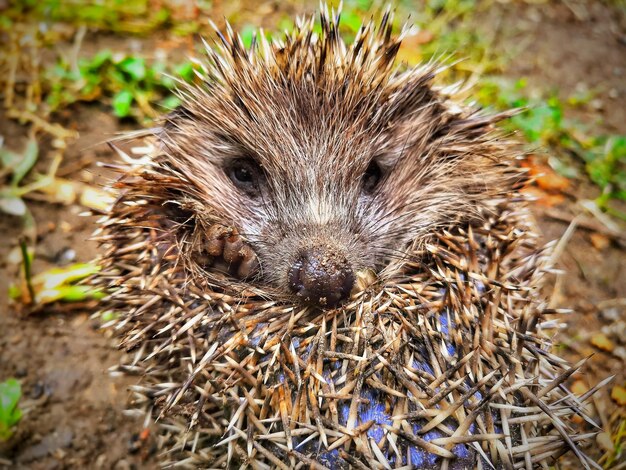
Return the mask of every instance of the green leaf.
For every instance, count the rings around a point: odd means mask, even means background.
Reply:
[[[33,284],[42,285],[43,289],[52,289],[60,287],[65,284],[77,281],[85,278],[98,272],[100,269],[99,265],[88,263],[76,263],[69,266],[61,268],[52,268],[35,276],[32,280]]]
[[[194,68],[192,62],[187,62],[177,66],[174,70],[177,75],[182,79],[189,82],[193,80],[194,76]]]
[[[13,24],[13,21],[9,18],[6,16],[0,16],[0,29],[6,30],[10,28]]]
[[[587,164],[587,171],[592,181],[602,188],[604,188],[610,181],[612,168],[605,161],[600,159],[597,159]]]
[[[101,291],[90,286],[84,285],[63,285],[61,286],[40,291],[37,295],[36,303],[43,304],[58,301],[73,302],[77,302],[91,298],[98,299],[102,298],[104,295]]]
[[[293,20],[290,16],[286,16],[282,18],[281,18],[276,29],[276,31],[280,32],[285,31],[290,31],[294,28],[294,24]],[[271,40],[271,36],[269,32],[266,32],[266,36],[268,40]]]
[[[625,200],[626,200],[626,190],[624,190],[614,191],[613,195],[616,199]]]
[[[102,312],[101,316],[101,320],[105,323],[116,319],[120,316],[119,312],[112,311],[108,310],[110,311],[106,311]]]
[[[620,160],[626,163],[626,136],[613,136],[609,139],[608,148],[608,153],[613,156],[616,160]]]
[[[551,155],[548,158],[548,163],[557,173],[568,178],[576,178],[580,176],[578,169],[569,161]]]
[[[31,211],[26,207],[26,212],[22,218],[23,233],[27,238],[31,240],[35,240],[37,232],[37,228],[36,221]],[[32,254],[30,254],[29,258],[32,262]]]
[[[14,168],[11,184],[16,187],[32,168],[37,161],[38,157],[38,145],[36,139],[30,138],[27,144],[26,148],[21,156],[21,160]]]
[[[16,196],[8,195],[0,195],[0,211],[10,215],[21,217],[25,215],[27,211],[26,205],[22,199]]]
[[[622,192],[626,190],[626,136],[602,136],[592,140],[587,149],[582,150],[580,154],[586,162],[586,170],[591,180],[601,188],[604,192],[599,201],[599,205],[605,210],[610,198],[621,199]]]
[[[145,61],[143,58],[133,57],[127,57],[120,62],[118,66],[121,70],[130,75],[133,80],[138,81],[143,80],[146,76],[146,70]]]
[[[257,32],[257,28],[250,24],[245,24],[240,31],[240,35],[245,48],[250,48],[252,41],[252,39]]]
[[[11,170],[12,172],[11,186],[16,187],[32,168],[38,159],[38,145],[36,140],[31,138],[29,140],[23,153],[19,154],[11,151],[5,148],[0,148],[0,161],[3,167]]]
[[[128,90],[122,90],[114,95],[112,104],[114,112],[116,116],[121,118],[126,117],[130,114],[131,105],[134,99],[132,93]]]
[[[3,167],[11,169],[15,168],[20,161],[22,157],[18,154],[11,151],[3,147],[4,148],[0,148],[0,161]]]
[[[21,397],[21,384],[15,379],[11,378],[0,384],[0,441],[8,440],[12,434],[12,429],[20,420],[22,416],[22,411],[18,408],[18,404]]]
[[[114,90],[116,89],[123,88],[128,86],[128,80],[126,75],[120,70],[116,68],[111,68],[107,70],[106,77],[104,81],[109,84],[109,87]]]
[[[174,109],[181,104],[180,100],[177,96],[173,95],[171,95],[166,98],[162,100],[160,104],[164,108],[168,111],[174,110]]]
[[[10,284],[8,290],[8,295],[10,299],[15,300],[21,297],[21,291],[19,287],[18,286],[14,284]]]
[[[96,263],[76,263],[69,266],[61,268],[53,268],[38,274],[30,279],[30,297],[34,299],[37,304],[44,304],[59,301],[74,302],[89,299],[99,299],[105,296],[103,291],[88,285],[78,285],[72,284],[98,272],[100,268]],[[10,291],[11,298],[16,299],[20,298],[22,293],[16,285]],[[25,265],[25,277],[29,279],[30,264]]]
[[[358,32],[362,24],[362,19],[361,15],[355,12],[346,11],[341,13],[341,24],[346,27],[354,34]]]
[[[510,121],[523,132],[529,142],[536,142],[543,138],[546,138],[554,134],[560,129],[561,119],[561,110],[557,107],[546,105],[535,107],[530,109],[524,113],[514,116]]]
[[[88,63],[88,67],[92,70],[98,70],[102,66],[108,61],[112,60],[112,54],[111,50],[106,49],[98,52]]]

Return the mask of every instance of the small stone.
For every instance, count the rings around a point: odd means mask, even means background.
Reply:
[[[617,343],[624,344],[626,343],[626,322],[619,320],[611,323],[602,327],[600,331],[606,336],[616,341]]]
[[[22,254],[21,247],[17,246],[12,249],[6,257],[6,260],[8,264],[15,265],[21,264],[23,259]]]
[[[70,247],[64,247],[56,253],[53,258],[54,263],[58,265],[66,265],[76,260],[76,251]]]
[[[131,470],[132,468],[130,464],[127,460],[124,459],[117,461],[114,467],[114,470]]]
[[[102,454],[98,456],[94,464],[94,468],[98,469],[102,469],[105,468],[106,460],[107,457],[106,454]]]
[[[37,382],[33,387],[29,395],[30,397],[31,398],[35,400],[41,397],[43,394],[45,390],[45,385],[41,382]]]
[[[80,326],[89,320],[89,316],[86,314],[80,314],[73,318],[71,322],[72,327],[78,327]]]
[[[56,148],[57,149],[65,149],[67,146],[67,142],[63,139],[57,138],[52,141],[52,147]]]
[[[66,234],[69,233],[70,233],[74,230],[73,229],[72,225],[65,221],[61,221],[61,222],[59,225],[62,232]]]
[[[618,358],[619,358],[623,361],[626,362],[626,347],[622,346],[617,346],[613,351],[613,355]]]
[[[74,434],[70,428],[61,428],[43,437],[40,442],[25,449],[19,457],[19,461],[25,463],[53,454],[62,449],[70,446],[74,438]]]
[[[621,317],[621,309],[620,309],[616,307],[610,307],[612,308],[607,308],[600,311],[600,316],[603,321],[611,322],[615,322],[619,320]]]
[[[603,101],[599,99],[595,99],[591,101],[590,104],[593,109],[598,111],[603,109],[604,107]]]
[[[596,436],[596,440],[598,444],[605,452],[609,452],[613,450],[615,448],[610,435],[608,434],[610,433],[602,432]]]
[[[16,333],[16,334],[10,337],[9,342],[12,344],[17,344],[21,342],[23,338],[23,337],[21,333]]]

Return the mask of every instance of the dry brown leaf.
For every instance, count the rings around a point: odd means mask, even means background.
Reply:
[[[548,207],[552,207],[560,204],[564,202],[565,198],[562,194],[552,194],[548,193],[540,188],[536,186],[528,186],[521,191],[526,195],[530,196],[536,200],[536,204]]]
[[[39,189],[40,192],[47,195],[51,198],[50,202],[56,203],[60,203],[65,205],[69,205],[75,202],[77,196],[76,192],[75,184],[68,180],[60,178],[56,178],[47,185]]]
[[[103,190],[84,183],[72,181],[64,178],[55,178],[48,184],[38,189],[40,192],[49,196],[51,202],[69,205],[77,202],[84,207],[101,212],[106,212],[114,201],[114,197],[109,193]]]
[[[576,380],[572,385],[571,389],[572,393],[576,394],[577,395],[582,395],[588,391],[589,389],[588,385],[583,381],[581,380]]]
[[[536,182],[539,187],[548,191],[562,192],[568,189],[570,183],[568,179],[556,173],[547,166],[543,168],[545,169],[540,176],[537,177]]]
[[[592,336],[590,341],[592,345],[599,349],[604,351],[609,352],[613,351],[614,347],[615,347],[612,341],[604,334],[599,333]]]
[[[594,232],[590,234],[590,240],[592,245],[598,250],[602,251],[608,247],[610,243],[610,239],[605,235],[600,233]]]
[[[556,173],[552,168],[539,161],[537,158],[532,155],[522,162],[521,166],[528,169],[530,176],[534,177],[535,185],[544,190],[550,192],[562,192],[568,189],[570,185],[569,179]]]
[[[619,386],[614,386],[611,392],[611,398],[617,403],[621,406],[625,406],[626,404],[626,387],[621,386],[617,385]]]
[[[409,64],[415,64],[419,62],[421,58],[420,50],[420,46],[428,43],[432,41],[434,37],[433,33],[427,30],[421,30],[416,33],[408,36],[403,41],[397,55],[397,60],[400,62],[405,62]]]
[[[577,425],[581,425],[584,423],[584,419],[580,416],[576,414],[571,417],[571,422]]]
[[[102,212],[106,212],[114,201],[113,195],[100,189],[84,185],[79,201],[82,206]]]

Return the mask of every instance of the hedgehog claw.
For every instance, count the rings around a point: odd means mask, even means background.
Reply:
[[[235,231],[231,236],[227,238],[224,244],[223,255],[224,260],[230,263],[237,263],[241,261],[242,255],[241,250],[244,245],[244,242],[238,234]]]
[[[246,278],[256,273],[259,266],[258,259],[255,252],[247,245],[244,245],[240,252],[242,255],[242,259],[237,272],[238,276],[242,278]]]
[[[214,256],[221,256],[224,250],[225,238],[232,234],[233,229],[230,229],[227,227],[219,224],[215,224],[209,228],[207,235],[208,241],[206,250],[209,255]]]
[[[212,265],[219,264],[219,257],[227,264],[227,269],[241,278],[245,278],[255,274],[258,268],[258,259],[255,253],[251,247],[247,245],[236,229],[219,224],[215,224],[210,227],[207,232],[207,238],[206,253],[214,258]]]

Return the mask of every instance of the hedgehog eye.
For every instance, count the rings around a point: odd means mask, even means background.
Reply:
[[[371,161],[369,165],[366,170],[362,179],[362,190],[366,193],[372,193],[379,183],[382,177],[382,171],[379,165],[375,161]]]
[[[235,186],[250,196],[257,196],[260,192],[260,183],[263,176],[263,172],[259,164],[249,158],[244,159],[237,159],[230,164],[226,171],[227,174]]]

